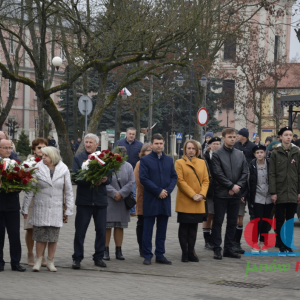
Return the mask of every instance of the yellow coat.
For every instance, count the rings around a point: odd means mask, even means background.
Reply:
[[[176,161],[175,165],[175,169],[178,175],[177,184],[178,188],[176,200],[176,212],[188,213],[201,214],[205,213],[205,200],[198,202],[195,201],[191,198],[196,194],[202,194],[205,198],[208,190],[209,184],[209,177],[206,165],[204,160],[194,157],[190,161],[185,155],[183,158]],[[201,183],[200,185],[196,175],[193,170],[195,170]]]

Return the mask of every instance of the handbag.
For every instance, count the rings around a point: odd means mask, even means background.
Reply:
[[[132,208],[136,205],[136,201],[134,197],[132,192],[130,192],[130,194],[126,197],[124,198],[124,202],[126,207],[128,210]],[[122,188],[118,178],[117,174],[115,172],[115,175],[117,179],[118,184],[120,188],[121,190]]]
[[[68,217],[65,213],[67,209],[66,201],[66,197],[65,182],[65,178],[64,176],[64,181],[63,196],[63,223],[68,223]]]

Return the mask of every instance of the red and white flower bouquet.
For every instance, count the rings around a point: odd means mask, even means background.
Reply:
[[[20,191],[30,192],[31,191],[35,193],[39,191],[39,186],[37,185],[37,181],[33,176],[37,169],[34,165],[39,161],[34,161],[34,164],[27,161],[21,164],[15,160],[7,158],[1,159],[0,157],[0,190],[7,193],[12,192],[22,192]]]
[[[120,169],[122,165],[126,160],[126,157],[122,157],[116,154],[115,154],[108,150],[103,150],[102,152],[100,151],[95,152],[89,155],[87,160],[82,164],[82,169],[75,174],[73,174],[73,178],[76,182],[76,180],[84,180],[88,181],[92,183],[91,187],[97,187],[99,182],[101,181],[104,176],[110,177],[112,173],[117,173]]]

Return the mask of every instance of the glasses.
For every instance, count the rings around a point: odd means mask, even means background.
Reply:
[[[47,146],[38,146],[37,149],[39,149],[39,150],[46,147]]]
[[[1,148],[4,150],[13,150],[13,147],[0,147]]]

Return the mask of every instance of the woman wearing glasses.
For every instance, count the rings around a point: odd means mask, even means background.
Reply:
[[[34,246],[33,233],[33,227],[29,222],[32,212],[34,200],[34,198],[33,198],[30,204],[28,214],[28,218],[24,220],[24,230],[26,230],[25,238],[26,244],[28,251],[27,259],[29,267],[30,266],[34,266],[35,263],[34,258],[33,250]],[[42,160],[42,148],[43,148],[49,145],[46,139],[42,138],[38,138],[34,140],[33,139],[31,148],[34,154],[33,155],[29,155],[27,159],[29,159],[32,157],[38,157]],[[46,267],[47,263],[44,257],[43,256],[42,266]]]

